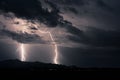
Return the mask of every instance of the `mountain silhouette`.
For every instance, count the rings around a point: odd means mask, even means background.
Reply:
[[[101,77],[101,75],[97,74],[98,73],[103,73],[102,75],[103,78],[104,74],[106,77],[106,73],[110,73],[107,75],[112,75],[112,73],[116,72],[120,72],[120,69],[118,68],[81,68],[74,66],[69,66],[54,64],[49,63],[35,62],[23,62],[19,60],[15,59],[17,60],[10,60],[0,61],[0,72],[1,72],[3,76],[0,77],[3,79],[15,79],[15,80],[19,79],[23,80],[21,79],[28,79],[32,80],[43,79],[43,80],[48,79],[57,80],[55,79],[60,79],[62,80],[66,78],[70,79],[71,78],[78,78],[76,79],[83,78],[87,78],[91,77],[92,74],[92,78],[95,78],[95,76],[100,77]],[[7,76],[9,77],[6,77]]]
[[[47,63],[37,62],[23,62],[19,60],[15,59],[17,60],[9,60],[1,61],[0,64],[0,70],[3,70],[1,71],[6,70],[19,71],[19,70],[22,71],[20,70],[27,71],[70,71],[74,70],[78,71],[80,69],[74,66],[68,66],[56,64]]]
[[[119,68],[91,68],[87,67],[89,68],[85,67],[87,68],[82,68],[74,66],[67,66],[59,64],[44,63],[40,62],[23,62],[19,60],[15,59],[16,60],[10,60],[0,61],[0,70],[3,71],[69,71],[73,72],[76,71],[74,72],[78,71],[76,72],[87,71],[119,71]]]

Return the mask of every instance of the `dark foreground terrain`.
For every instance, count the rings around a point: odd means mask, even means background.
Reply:
[[[69,66],[54,64],[49,63],[35,62],[24,62],[17,60],[4,60],[6,61],[1,61],[0,64],[0,70],[3,71],[80,71],[81,69],[77,67],[73,66]]]
[[[73,72],[88,71],[120,71],[120,68],[82,68],[74,66],[67,66],[59,64],[44,63],[40,62],[23,62],[19,60],[6,60],[4,61],[0,61],[0,70],[3,71],[47,71],[51,72],[60,71],[60,72],[65,71]]]
[[[62,79],[66,77],[69,78],[73,77],[76,78],[88,78],[93,76],[94,78],[98,76],[99,76],[98,78],[102,77],[100,76],[105,76],[106,78],[107,74],[109,78],[115,74],[116,73],[118,73],[119,75],[120,69],[118,68],[81,68],[73,66],[68,66],[53,64],[46,63],[36,62],[22,62],[18,60],[4,60],[6,61],[1,61],[0,64],[0,74],[1,74],[5,76],[7,76],[7,75],[13,78],[20,79],[24,77],[30,78],[32,79],[33,77],[33,80],[37,79],[46,78],[51,78],[51,77],[56,79],[56,77],[60,79],[62,78]],[[5,78],[9,78],[7,77],[0,76],[4,78],[5,80]],[[88,75],[89,77],[86,76]]]

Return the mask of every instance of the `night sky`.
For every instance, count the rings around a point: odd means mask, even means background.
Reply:
[[[120,67],[120,12],[120,1],[118,0],[0,0],[0,61],[10,59],[17,59],[21,60],[21,56],[22,57],[21,53],[24,53],[23,58],[22,60],[27,61],[38,61],[48,63],[55,63],[55,57],[58,63],[59,64],[70,65],[74,65],[82,67]]]

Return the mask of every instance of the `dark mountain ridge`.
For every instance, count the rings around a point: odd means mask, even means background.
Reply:
[[[48,79],[57,80],[55,79],[59,80],[70,79],[70,78],[75,79],[75,78],[77,79],[82,78],[86,79],[84,78],[93,78],[97,77],[98,78],[102,76],[103,77],[108,77],[113,76],[113,73],[118,72],[120,72],[120,69],[118,68],[81,68],[73,66],[69,66],[54,64],[49,63],[35,62],[24,62],[17,60],[6,60],[4,61],[0,61],[0,71],[2,76],[0,76],[3,79],[11,79],[15,80],[19,79],[21,80],[26,79],[35,80],[39,80],[43,79],[44,80]],[[105,75],[107,74],[108,76]]]
[[[56,64],[47,63],[37,62],[23,62],[16,59],[17,60],[10,60],[0,61],[0,70],[18,70],[19,71],[20,70],[29,71],[33,70],[31,71],[70,71],[74,70],[78,71],[80,69],[74,66],[68,66]]]
[[[120,71],[120,69],[118,68],[82,68],[74,66],[67,66],[59,64],[44,63],[40,62],[23,62],[19,60],[15,59],[17,60],[10,60],[0,61],[0,71],[36,71],[34,72],[38,71],[36,72],[43,71],[66,71],[75,72],[78,71],[76,72],[89,71]]]

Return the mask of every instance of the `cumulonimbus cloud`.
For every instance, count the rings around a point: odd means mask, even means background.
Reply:
[[[76,0],[74,1],[70,0],[70,2],[69,3],[65,3],[69,1],[67,0],[63,1],[53,0],[54,1],[48,0],[44,0],[47,5],[49,5],[50,9],[49,11],[49,8],[44,8],[44,7],[41,2],[41,0],[16,0],[0,0],[0,5],[1,15],[2,13],[5,17],[12,17],[10,16],[4,15],[10,12],[14,14],[16,16],[12,16],[15,17],[27,20],[27,21],[31,21],[31,23],[36,21],[36,20],[40,23],[45,24],[47,28],[55,28],[59,26],[61,28],[63,28],[67,31],[62,33],[71,33],[68,35],[64,35],[61,37],[66,37],[67,38],[66,40],[74,42],[79,44],[80,43],[87,45],[98,46],[118,46],[117,43],[119,44],[120,43],[116,40],[119,40],[119,36],[113,36],[116,35],[120,32],[112,31],[107,31],[99,29],[95,29],[95,28],[90,27],[89,26],[90,30],[87,29],[87,31],[83,31],[79,28],[77,28],[81,26],[73,26],[72,22],[69,21],[64,19],[64,17],[60,15],[61,11],[61,10],[57,5],[57,4],[61,5],[65,5],[65,4],[69,5],[71,4],[79,6],[89,5],[88,4],[89,1],[86,2],[82,0]],[[19,33],[19,34],[8,29],[6,30],[7,29],[2,30],[1,28],[1,33],[19,42],[25,42],[23,43],[31,42],[45,43],[46,41],[36,34],[23,33]],[[106,4],[103,1],[97,0],[92,1],[95,3],[94,7],[100,7],[102,10],[103,8],[103,7],[107,9],[112,9],[111,7]],[[33,26],[29,26],[29,30],[37,31],[38,29]],[[73,7],[71,7],[71,12],[77,12],[78,13],[77,9]],[[13,24],[19,25],[19,22],[17,22]],[[58,37],[62,35],[56,34]],[[99,37],[97,36],[101,36],[104,35],[103,37]],[[76,5],[78,4],[80,4],[81,2],[81,5]],[[57,31],[58,30],[54,31],[57,32]],[[61,40],[60,37],[59,39]],[[96,9],[98,8],[94,8]],[[73,13],[75,14],[77,13]],[[0,24],[2,24],[1,22]],[[64,4],[61,4],[62,3]],[[20,37],[17,37],[18,36]]]
[[[17,33],[12,31],[6,30],[0,30],[0,34],[3,36],[5,36],[14,40],[20,43],[24,43],[27,44],[25,43],[34,44],[32,43],[36,44],[34,43],[46,44],[46,42],[42,39],[43,38],[35,34],[21,33]]]

